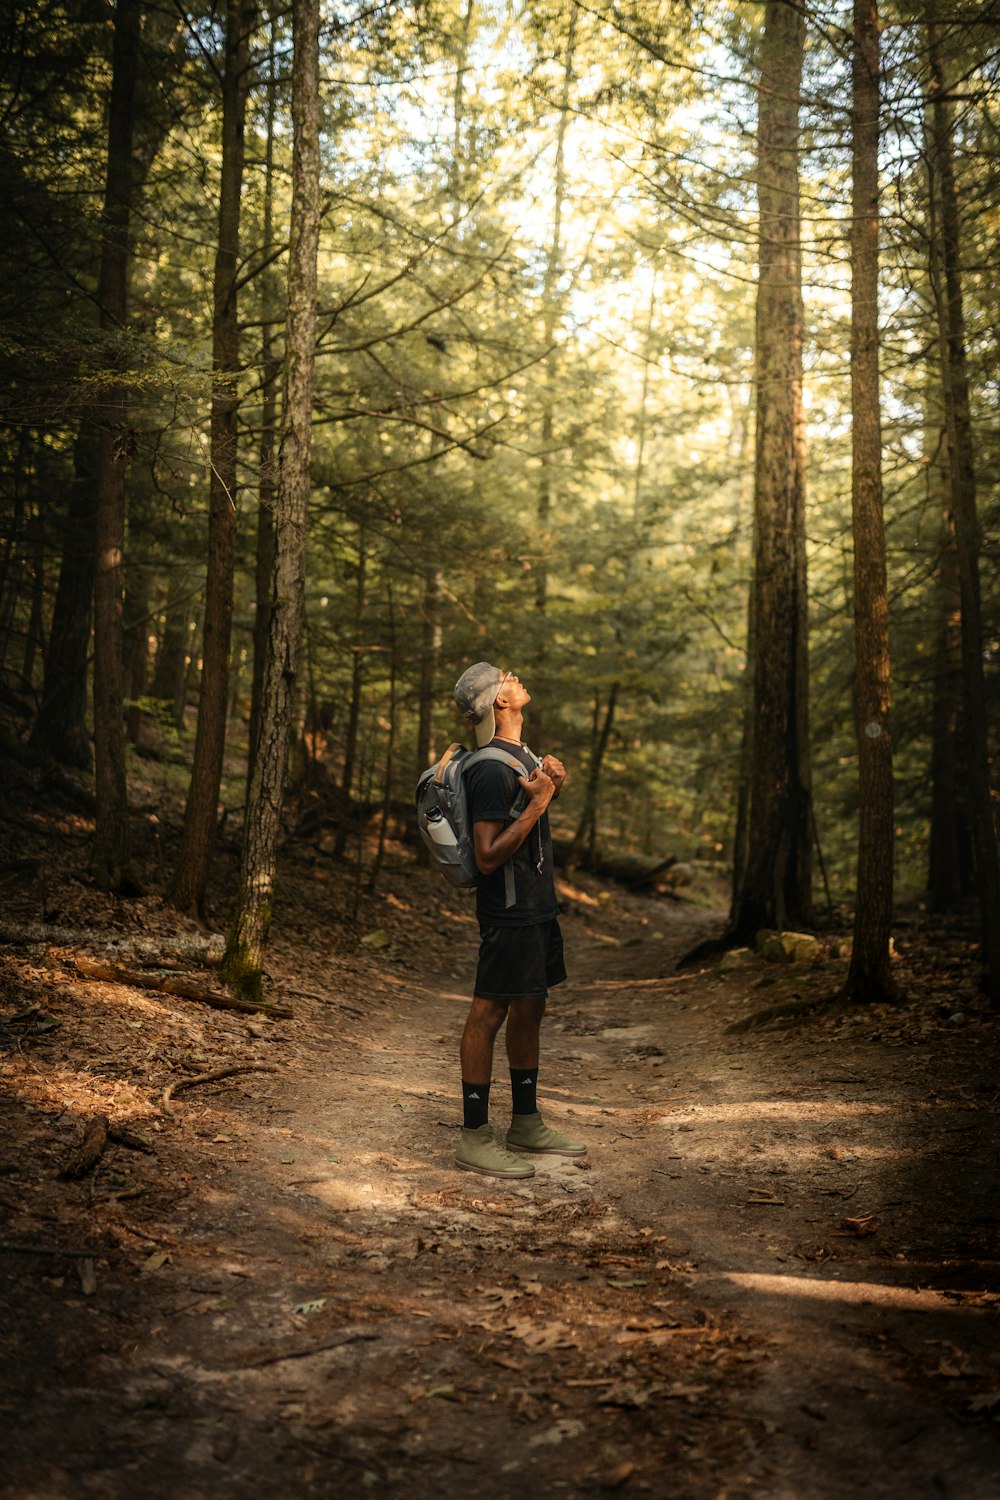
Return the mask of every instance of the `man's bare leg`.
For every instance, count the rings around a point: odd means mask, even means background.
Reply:
[[[540,1038],[540,1028],[546,1005],[545,998],[537,1000],[519,1000],[511,1003],[506,1030],[506,1048],[508,1060],[511,1069],[537,1070],[539,1066]]]
[[[495,1039],[507,1013],[506,1004],[477,997],[473,997],[462,1037],[460,1053],[462,1078],[467,1082],[488,1084],[491,1079]]]

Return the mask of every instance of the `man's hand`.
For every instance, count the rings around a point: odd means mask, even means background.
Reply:
[[[532,805],[539,813],[545,809],[555,794],[556,789],[554,781],[544,768],[535,767],[528,778],[522,778],[522,786]]]
[[[552,780],[554,787],[554,795],[558,795],[566,778],[567,773],[564,764],[556,757],[550,754],[544,757],[542,764],[542,770]]]

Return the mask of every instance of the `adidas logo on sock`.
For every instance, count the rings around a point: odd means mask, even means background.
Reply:
[[[478,1101],[480,1098],[479,1094],[475,1092],[470,1093],[466,1096],[470,1101],[474,1100]]]

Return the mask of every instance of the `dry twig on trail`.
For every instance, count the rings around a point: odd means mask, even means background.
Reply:
[[[245,1072],[264,1072],[273,1073],[277,1071],[276,1067],[264,1064],[248,1063],[235,1065],[195,1075],[185,1079],[177,1080],[167,1085],[162,1094],[162,1106],[165,1113],[172,1113],[171,1099],[176,1091],[219,1080]]]
[[[352,1331],[336,1339],[316,1345],[298,1348],[264,1355],[235,1367],[240,1370],[261,1368],[288,1360],[305,1358],[353,1343],[377,1340],[381,1335],[372,1331]]]
[[[142,989],[147,989],[203,1003],[213,1008],[245,1014],[259,1014],[281,1019],[290,1019],[293,1014],[292,1009],[265,1002],[257,1003],[240,1000],[226,991],[207,988],[204,984],[183,978],[123,968],[106,960],[77,955],[67,961],[73,968],[77,976],[85,980],[109,982]]]

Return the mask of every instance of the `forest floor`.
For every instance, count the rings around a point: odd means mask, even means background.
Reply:
[[[79,978],[64,947],[0,946],[0,1495],[10,1500],[137,1496],[141,1500],[232,1500],[364,1494],[487,1497],[648,1493],[683,1500],[1000,1496],[1000,1260],[997,1241],[998,1057],[996,1022],[974,991],[962,935],[928,931],[915,911],[897,935],[902,1005],[729,1034],[728,1025],[778,1000],[833,991],[841,961],[676,972],[677,957],[722,920],[704,901],[635,896],[586,878],[560,885],[571,979],[549,1001],[539,1090],[546,1119],[588,1141],[586,1160],[539,1159],[533,1180],[507,1185],[453,1167],[460,1114],[456,1050],[475,965],[473,908],[394,846],[374,899],[319,849],[291,845],[283,862],[269,966],[271,997],[294,1008],[293,1019],[245,1018],[150,990]],[[125,902],[96,893],[85,878],[88,819],[22,787],[0,816],[0,861],[35,857],[37,866],[3,874],[4,921],[89,929],[97,940],[194,932],[153,895]],[[114,1143],[82,1180],[60,1176],[87,1119],[96,1112],[148,1139],[150,1154]],[[190,1086],[164,1104],[164,1089],[194,1075],[249,1063],[264,1068]],[[495,1066],[494,1120],[506,1125],[509,1094],[502,1051]],[[223,923],[235,857],[224,850],[216,919]],[[147,873],[156,885],[158,845],[146,824]]]

